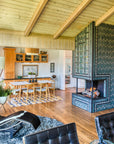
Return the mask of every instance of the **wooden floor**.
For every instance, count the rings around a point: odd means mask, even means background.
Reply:
[[[49,117],[54,118],[61,122],[65,124],[73,122],[75,122],[77,126],[77,130],[78,136],[80,143],[81,144],[88,144],[93,140],[98,138],[97,135],[96,131],[95,124],[94,120],[97,115],[99,115],[110,112],[114,111],[114,109],[103,111],[95,113],[92,113],[92,114],[86,111],[72,105],[72,92],[75,92],[75,90],[74,88],[70,88],[65,91],[60,90],[56,90],[56,95],[60,96],[64,99],[61,101],[54,102],[42,104],[37,104],[26,106],[19,107],[13,108],[12,108],[7,104],[5,104],[6,114],[3,109],[1,109],[0,114],[1,115],[5,115],[5,116],[15,112],[19,110],[25,110],[34,113],[34,114]]]

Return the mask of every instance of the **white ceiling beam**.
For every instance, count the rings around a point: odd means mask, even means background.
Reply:
[[[83,0],[82,2],[74,11],[69,17],[57,31],[54,35],[54,38],[59,38],[57,37],[61,36],[62,33],[73,23],[76,18],[78,18],[78,17],[87,7],[93,0]]]
[[[33,15],[29,23],[28,24],[24,33],[25,36],[28,36],[32,30],[38,20],[41,15],[41,14],[43,11],[46,5],[49,0],[41,0],[36,9],[36,10]]]
[[[96,21],[95,26],[97,26],[104,22],[104,21],[114,14],[114,6],[110,9],[103,15]]]

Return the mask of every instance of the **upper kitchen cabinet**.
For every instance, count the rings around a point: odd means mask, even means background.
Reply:
[[[48,54],[40,54],[40,61],[43,63],[47,63],[48,61]]]
[[[4,78],[6,79],[10,79],[15,78],[15,59],[16,59],[15,55],[16,57],[15,52],[15,48],[4,48],[5,63],[5,69]]]
[[[32,62],[32,55],[25,55],[25,62]]]
[[[25,53],[15,53],[15,62],[18,63],[47,63],[48,61],[48,56],[47,51],[40,51],[40,55],[39,53],[39,49],[31,48],[25,48]]]
[[[24,62],[25,60],[25,54],[23,53],[16,53],[16,62]]]
[[[48,61],[48,54],[42,54],[32,55],[28,54],[30,55],[27,54],[27,55],[24,53],[16,53],[16,58],[15,58],[17,63],[21,62],[19,63],[23,62],[28,63],[28,62],[33,63],[47,63]]]
[[[40,62],[40,55],[39,54],[37,55],[33,55],[33,62]]]

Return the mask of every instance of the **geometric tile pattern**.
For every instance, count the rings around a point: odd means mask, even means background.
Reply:
[[[113,108],[114,106],[114,26],[112,25],[104,24],[102,24],[96,28],[96,63],[95,72],[95,76],[99,76],[100,75],[106,78],[108,83],[107,88],[107,95],[108,101],[100,104],[96,106],[97,111]]]

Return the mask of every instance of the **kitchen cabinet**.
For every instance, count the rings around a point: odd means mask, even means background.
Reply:
[[[31,55],[27,55],[24,53],[16,53],[15,56],[16,54],[15,62],[17,63],[21,62],[19,63],[23,62],[28,63],[28,62],[33,63],[47,63],[48,61],[48,54],[43,54]]]
[[[24,62],[25,60],[25,54],[23,53],[16,53],[16,62]]]
[[[5,63],[5,67],[4,78],[6,79],[10,79],[8,78],[12,79],[10,78],[15,78],[15,58],[16,60],[15,55],[15,48],[4,48]]]
[[[32,62],[32,55],[25,55],[25,62]]]
[[[37,55],[33,55],[33,62],[40,62],[40,55],[39,54]]]
[[[49,62],[48,61],[48,54],[40,54],[40,62],[45,63]]]

